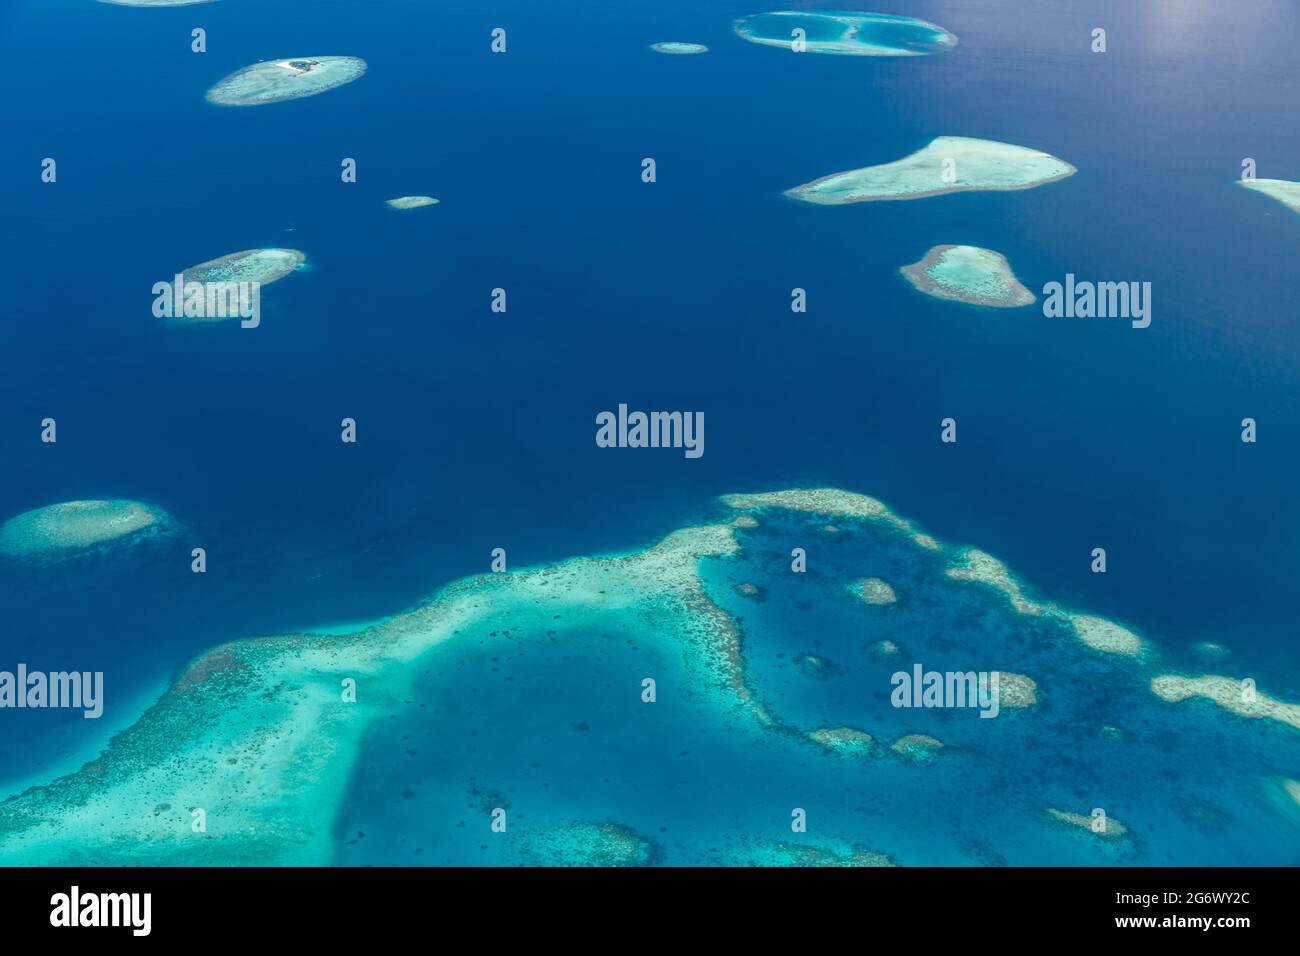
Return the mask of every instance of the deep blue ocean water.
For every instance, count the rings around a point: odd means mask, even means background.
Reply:
[[[184,531],[108,562],[87,557],[48,568],[0,567],[0,666],[106,671],[108,711],[99,723],[51,711],[0,713],[0,783],[42,776],[95,749],[196,653],[221,641],[393,614],[455,577],[486,570],[492,547],[507,547],[512,567],[633,548],[713,512],[714,495],[804,483],[872,493],[942,537],[993,552],[1045,596],[1122,621],[1169,649],[1215,640],[1277,697],[1300,698],[1291,555],[1299,542],[1298,217],[1233,183],[1248,156],[1264,178],[1300,179],[1294,54],[1300,11],[1293,2],[1120,2],[1027,5],[1009,0],[892,3],[886,10],[936,21],[961,39],[951,53],[901,60],[787,54],[735,38],[730,22],[756,9],[734,2],[437,3],[246,2],[143,11],[74,0],[11,0],[0,9],[0,47],[13,82],[4,85],[0,256],[8,281],[0,318],[0,496],[3,516],[72,498],[129,497],[166,507]],[[834,171],[895,159],[946,133],[1043,148],[1078,167],[1077,176],[1038,189],[831,208],[792,203],[780,191]],[[918,296],[896,273],[940,242],[997,248],[1032,290],[1065,276],[1153,282],[1153,325],[972,311]],[[310,267],[265,290],[261,328],[162,329],[150,313],[150,285],[200,261],[259,245],[301,248]],[[221,76],[262,58],[311,54],[360,55],[370,66],[362,80],[317,97],[250,109],[213,108],[202,95]],[[593,416],[618,405],[705,411],[706,455],[597,449]],[[676,38],[710,45],[704,57],[658,57],[645,45]],[[381,201],[414,192],[438,196],[441,206],[399,216]],[[938,442],[942,417],[959,419],[957,445]],[[38,441],[43,417],[59,420],[57,446]],[[208,549],[208,574],[189,573],[193,546]],[[338,441],[343,416],[358,420],[358,444]],[[490,54],[489,32],[508,29],[508,54]],[[1089,552],[1107,548],[1108,574],[1089,573]],[[1092,27],[1108,29],[1108,53],[1089,52]],[[339,182],[341,158],[357,158],[358,183]],[[508,314],[488,310],[493,287],[508,289]],[[1245,416],[1260,422],[1257,445],[1238,440]],[[40,160],[58,159],[58,183],[40,183]],[[192,27],[207,29],[208,53],[189,52]],[[794,286],[808,289],[809,312],[789,311]],[[658,182],[640,182],[644,156],[657,159]]]

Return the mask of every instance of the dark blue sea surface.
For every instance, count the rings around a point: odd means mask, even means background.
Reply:
[[[1248,157],[1261,177],[1300,180],[1298,5],[1287,0],[1048,3],[900,0],[883,10],[936,22],[961,40],[949,53],[898,59],[793,54],[737,38],[731,22],[759,10],[739,2],[378,2],[229,0],[179,9],[134,9],[74,0],[11,0],[0,6],[1,114],[0,229],[0,520],[56,501],[123,497],[166,508],[176,533],[45,566],[0,564],[0,667],[106,672],[105,718],[55,711],[0,711],[0,790],[48,778],[89,758],[198,653],[221,642],[393,615],[507,550],[512,568],[633,549],[716,513],[720,493],[833,485],[876,496],[944,539],[993,553],[1049,600],[1122,622],[1195,671],[1191,648],[1209,640],[1231,651],[1212,671],[1252,677],[1273,697],[1300,701],[1293,554],[1300,545],[1299,216],[1235,184]],[[627,824],[676,848],[678,862],[710,860],[708,832],[732,808],[729,827],[790,807],[785,781],[816,754],[712,716],[657,712],[659,749],[628,755],[618,730],[651,720],[607,688],[596,633],[571,633],[572,648],[518,651],[512,676],[590,690],[535,750],[498,708],[489,651],[438,649],[449,660],[420,682],[431,709],[447,687],[481,687],[484,705],[401,722],[426,758],[419,774],[523,794],[540,785],[534,759],[569,782],[533,813],[587,819],[623,809]],[[941,135],[974,136],[1042,149],[1078,167],[1075,177],[1034,189],[829,207],[792,202],[781,191],[835,171],[896,160]],[[1152,282],[1152,325],[970,309],[918,295],[897,270],[947,242],[998,249],[1031,291],[1065,277]],[[805,613],[776,596],[789,549],[768,569],[769,614],[746,613],[754,679],[791,721],[848,719],[859,690],[844,677],[803,686],[780,660],[820,647],[834,660],[867,638],[826,599]],[[308,266],[264,290],[261,327],[165,327],[151,314],[151,285],[203,260],[265,245],[301,249]],[[403,813],[441,821],[463,811],[449,789],[428,805],[399,794],[427,792],[385,757],[404,737],[385,727],[341,814],[339,862],[413,862]],[[363,78],[319,96],[253,108],[213,107],[203,93],[223,75],[262,59],[339,54],[367,60]],[[595,415],[618,406],[705,412],[705,455],[596,447]],[[884,801],[868,812],[824,781],[861,843],[920,862],[952,862],[951,846]],[[1228,838],[1192,841],[1147,862],[1260,863],[1273,822],[1247,818]],[[477,832],[422,836],[427,862],[501,862]],[[1231,766],[1232,729],[1193,742],[1201,764]],[[1042,739],[1023,743],[1029,762],[1082,761]],[[646,46],[671,39],[708,44],[704,56],[658,56]],[[383,200],[413,193],[439,197],[440,206],[397,214]],[[681,804],[636,785],[643,773],[669,780]],[[732,769],[730,790],[696,775],[717,761]],[[1293,746],[1279,752],[1277,774],[1300,777]],[[957,444],[939,442],[939,421],[958,419]],[[497,744],[481,769],[470,734]],[[601,714],[601,737],[565,728]],[[207,549],[208,572],[190,573],[191,548]],[[43,418],[58,420],[58,444],[39,441]],[[357,420],[357,444],[339,441],[342,418]],[[42,158],[58,160],[57,183],[40,182]],[[792,288],[807,289],[808,312],[790,312]],[[1239,440],[1244,417],[1258,420],[1259,442]],[[507,29],[508,53],[490,52],[493,28]],[[1107,549],[1107,574],[1088,570],[1095,547]],[[492,289],[507,289],[508,313],[490,311]],[[207,53],[190,52],[192,28],[207,30]],[[1107,29],[1107,53],[1089,51],[1094,27]],[[340,182],[342,159],[356,159],[358,182]],[[657,182],[641,182],[642,158],[656,159]],[[1011,863],[1034,862],[1030,850],[1003,849]],[[1106,691],[1097,709],[1128,707]]]

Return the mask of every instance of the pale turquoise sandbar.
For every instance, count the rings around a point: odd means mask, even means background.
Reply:
[[[0,553],[19,558],[68,556],[156,528],[166,522],[168,516],[160,509],[132,500],[111,499],[107,500],[79,500],[60,503],[28,511],[8,520],[0,529]]]
[[[1006,258],[994,250],[969,245],[940,245],[930,249],[920,261],[901,267],[899,271],[918,291],[939,299],[992,308],[1012,308],[1031,304],[1037,299],[1015,276]]]
[[[659,53],[673,55],[694,55],[708,52],[708,46],[701,44],[682,41],[665,41],[651,44],[650,49]]]
[[[315,95],[356,80],[367,71],[366,60],[345,56],[319,56],[263,61],[234,72],[216,83],[207,93],[207,100],[213,104],[237,106],[261,105]]]
[[[391,208],[399,210],[408,210],[437,204],[441,201],[433,197],[418,195],[416,196],[404,196],[386,200],[385,204]]]
[[[1296,213],[1300,213],[1300,182],[1275,179],[1256,179],[1252,180],[1239,180],[1240,185],[1253,191],[1261,193],[1283,204]]]
[[[947,51],[958,44],[958,38],[938,25],[910,17],[875,13],[836,11],[817,12],[797,11],[779,11],[742,17],[734,22],[735,32],[744,39],[757,44],[795,49],[793,31],[802,29],[805,52],[841,55],[888,57],[920,56]]]
[[[1040,150],[978,138],[940,136],[916,152],[893,162],[830,174],[786,191],[788,197],[802,201],[826,205],[883,200],[908,200],[965,191],[1001,191],[1029,189],[1074,175],[1077,169],[1067,162]]]

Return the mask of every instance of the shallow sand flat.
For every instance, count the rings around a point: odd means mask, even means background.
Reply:
[[[841,11],[777,11],[739,18],[733,27],[738,36],[753,43],[793,50],[793,29],[805,30],[804,42],[805,52],[839,55],[883,57],[911,57],[943,52],[957,45],[958,38],[941,27],[923,20],[898,15]]]
[[[207,101],[219,105],[242,106],[261,105],[315,95],[356,80],[366,72],[367,64],[363,59],[345,56],[317,56],[263,61],[229,74],[214,85],[207,93]],[[310,60],[314,65],[307,72],[285,67],[286,63]]]
[[[1065,161],[1039,150],[988,140],[964,137],[940,136],[915,153],[893,162],[830,174],[786,191],[785,195],[801,201],[829,205],[880,200],[908,200],[965,191],[1001,191],[1029,189],[1072,176],[1077,169]],[[952,182],[945,182],[945,172],[950,170]]]
[[[648,549],[621,557],[576,559],[536,570],[477,576],[448,585],[423,605],[353,635],[261,637],[220,646],[196,659],[150,709],[111,742],[102,755],[78,771],[0,803],[0,860],[19,863],[323,864],[333,857],[331,825],[368,726],[409,692],[414,662],[492,614],[511,611],[544,627],[559,613],[601,615],[609,626],[642,632],[679,647],[697,681],[683,691],[768,723],[744,686],[736,624],[706,596],[698,574],[699,558],[734,553],[733,528],[717,525],[682,529]],[[207,832],[192,832],[190,807],[207,811]],[[347,676],[357,680],[356,701],[344,702],[340,682]]]
[[[391,208],[398,210],[407,210],[439,204],[440,200],[433,197],[417,195],[418,196],[404,196],[386,200],[385,204]]]
[[[682,41],[664,41],[651,44],[649,48],[655,52],[670,55],[696,55],[708,52],[708,46],[701,44]]]
[[[31,510],[8,520],[0,528],[0,553],[19,558],[59,557],[90,549],[159,526],[168,520],[164,511],[139,502],[113,499],[71,501]]]
[[[1261,193],[1283,204],[1294,212],[1300,213],[1300,182],[1272,179],[1257,179],[1249,181],[1239,180],[1240,185],[1253,191]]]
[[[940,245],[930,249],[920,261],[901,267],[900,272],[918,291],[939,299],[992,308],[1013,308],[1031,304],[1036,300],[1035,295],[1019,282],[1006,258],[995,250],[963,245]]]
[[[1206,698],[1221,708],[1243,717],[1270,719],[1300,730],[1300,705],[1275,699],[1258,690],[1254,692],[1253,699],[1249,699],[1241,680],[1219,675],[1207,675],[1196,678],[1170,674],[1156,677],[1151,682],[1151,690],[1162,699],[1169,702],[1180,702],[1192,697]]]

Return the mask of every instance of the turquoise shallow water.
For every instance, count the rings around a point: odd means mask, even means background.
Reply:
[[[1278,121],[1278,104],[1296,100],[1293,0],[1252,0],[1241,17],[1189,0],[1039,4],[1007,0],[909,0],[892,9],[951,29],[958,46],[923,57],[798,56],[736,37],[741,0],[574,0],[556,7],[508,0],[487,15],[479,0],[284,0],[273,19],[242,0],[171,10],[12,0],[0,5],[0,46],[12,73],[42,80],[0,88],[12,148],[0,151],[1,256],[15,276],[0,322],[0,521],[63,500],[127,498],[166,510],[172,532],[54,564],[0,561],[0,666],[105,671],[106,717],[32,710],[0,712],[0,784],[6,791],[88,770],[39,797],[3,806],[4,859],[247,863],[412,861],[511,862],[564,859],[596,830],[633,859],[791,862],[789,809],[809,810],[807,844],[839,859],[865,848],[905,863],[1075,861],[1294,862],[1294,813],[1276,778],[1300,779],[1292,729],[1193,700],[1165,705],[1145,688],[1156,671],[1253,676],[1275,698],[1300,702],[1291,554],[1300,543],[1297,279],[1288,262],[1300,217],[1234,184],[1247,155],[1264,175],[1300,181],[1296,126]],[[946,539],[987,548],[1045,598],[1125,622],[1160,650],[1147,664],[1087,654],[1055,624],[1009,616],[999,595],[951,588],[928,557],[848,527],[839,540],[773,515],[738,557],[705,559],[708,593],[740,622],[748,678],[774,725],[719,691],[679,641],[690,619],[600,608],[576,591],[561,627],[531,619],[502,644],[500,619],[414,657],[392,618],[509,549],[511,569],[642,547],[676,528],[718,518],[718,493],[827,483],[876,494]],[[1080,172],[1034,190],[827,208],[789,201],[781,192],[827,173],[894,161],[947,134],[1047,149]],[[940,242],[998,249],[1032,291],[1064,277],[1153,281],[1152,327],[1046,319],[1033,306],[996,316],[915,294],[897,270]],[[259,247],[302,249],[310,264],[266,290],[259,329],[158,327],[149,287],[214,256]],[[1039,709],[982,722],[969,713],[897,712],[886,703],[886,667],[863,648],[883,632],[928,667],[1010,667],[1039,681]],[[367,74],[318,96],[253,108],[212,107],[203,96],[220,78],[269,56],[360,55]],[[593,415],[620,404],[705,411],[709,444],[703,459],[594,446]],[[949,744],[929,765],[832,760],[803,733],[843,722],[879,737],[927,732]],[[1133,830],[1129,850],[1043,823],[1045,806],[1083,813],[1101,804]],[[845,598],[845,580],[873,574],[894,582],[900,601],[885,617]],[[481,827],[487,793],[508,798],[515,849]],[[356,714],[333,713],[342,672],[366,676]],[[184,810],[202,800],[213,809],[213,836],[195,849]],[[708,44],[707,55],[667,58],[645,48],[667,37]],[[399,216],[383,200],[419,193],[441,205]],[[810,552],[808,575],[787,576],[791,534]],[[665,690],[652,708],[635,694],[648,668]],[[30,833],[23,808],[47,810],[57,832]],[[489,52],[494,17],[510,29],[510,53]],[[188,49],[196,15],[214,42],[203,56]],[[489,290],[509,286],[509,317],[488,312]],[[821,678],[790,662],[805,652],[831,662]],[[937,442],[943,416],[960,419],[959,445]],[[359,445],[338,442],[343,414],[360,421]],[[37,440],[44,416],[59,418],[58,446]],[[340,184],[339,160],[360,157],[360,180]],[[1261,442],[1242,445],[1238,422],[1258,418]],[[1108,547],[1108,574],[1090,574],[1088,552]],[[58,184],[40,183],[38,161],[58,157]],[[1088,50],[1097,23],[1111,31],[1105,56]],[[761,586],[762,601],[736,594],[733,576]],[[191,547],[207,548],[208,572],[190,573]],[[792,287],[808,290],[809,312],[790,313]],[[653,187],[638,175],[647,153],[660,162]],[[1203,640],[1229,648],[1221,661],[1196,655]],[[144,715],[103,761],[95,754]]]
[[[1300,734],[1290,727],[1228,715],[1204,701],[1164,704],[1147,687],[1150,677],[1193,661],[1116,659],[1084,647],[1061,626],[1013,612],[1001,592],[943,577],[952,556],[920,549],[896,532],[849,520],[826,532],[826,518],[768,512],[760,529],[742,532],[739,558],[706,559],[703,574],[709,595],[740,623],[748,685],[783,727],[767,730],[714,705],[688,700],[679,661],[631,623],[595,614],[579,625],[529,622],[508,634],[474,636],[436,652],[410,701],[375,726],[337,825],[339,863],[415,862],[464,864],[512,862],[512,842],[535,830],[582,821],[615,821],[656,842],[665,862],[685,865],[734,863],[752,842],[866,846],[909,865],[1288,864],[1297,862],[1300,813],[1277,782],[1300,762]],[[917,662],[937,671],[1004,670],[1031,676],[1038,684],[1038,705],[982,720],[974,711],[892,708],[890,674]],[[930,734],[947,746],[921,765],[885,752],[858,761],[830,754],[797,731],[842,726],[864,729],[885,745],[906,734]],[[1111,842],[1051,821],[1046,807],[1085,814],[1101,806],[1131,832]],[[870,607],[848,591],[850,582],[867,574],[890,582],[899,597],[896,606]],[[640,703],[639,680],[649,673],[661,678],[658,703]],[[795,806],[808,810],[809,832],[794,838],[788,817]],[[810,674],[795,661],[808,652],[830,663],[825,674]],[[488,814],[497,805],[508,810],[507,833],[492,833]],[[808,550],[808,572],[790,572],[789,547]],[[899,657],[882,661],[870,649],[884,639],[900,646]],[[759,586],[757,598],[737,593],[742,581]]]

